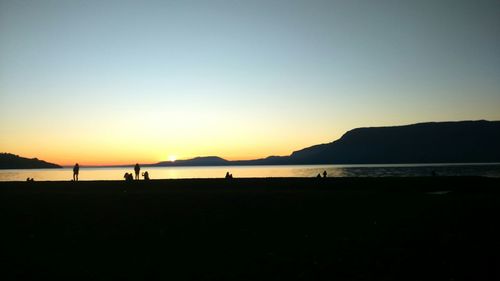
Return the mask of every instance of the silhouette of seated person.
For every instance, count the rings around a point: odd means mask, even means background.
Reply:
[[[132,173],[125,173],[124,177],[125,181],[130,182],[128,181],[133,181],[133,177]]]
[[[150,180],[149,175],[149,174],[146,170],[143,174],[142,172],[142,176],[144,177],[144,180]]]
[[[321,178],[321,174],[319,172],[316,177],[317,178]]]

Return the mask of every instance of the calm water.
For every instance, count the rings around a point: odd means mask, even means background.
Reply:
[[[326,170],[329,177],[373,177],[396,176],[430,176],[433,171],[442,176],[475,176],[500,177],[500,163],[493,164],[411,164],[389,165],[300,165],[278,166],[236,166],[214,167],[142,167],[141,172],[148,171],[151,179],[205,178],[222,178],[228,170],[235,177],[313,177]],[[33,178],[37,181],[63,181],[72,179],[72,168],[61,168],[63,169],[11,170],[0,170],[0,181],[25,181],[27,177]],[[123,180],[124,173],[133,172],[133,168],[89,168],[81,167],[80,172],[80,180]]]

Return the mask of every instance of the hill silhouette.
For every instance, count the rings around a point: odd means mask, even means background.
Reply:
[[[34,158],[31,159],[8,153],[0,153],[0,169],[27,169],[50,168],[61,168],[61,166],[41,160]]]
[[[197,157],[192,159],[182,160],[176,160],[175,162],[169,161],[165,161],[155,164],[155,166],[217,166],[230,165],[231,162],[222,158],[214,156],[207,156],[205,157]]]
[[[500,162],[500,121],[482,121],[440,122],[422,123],[404,126],[386,127],[358,128],[347,132],[338,140],[331,143],[313,146],[292,153],[289,158],[291,163],[309,164],[336,163],[342,164],[409,163],[449,163]]]
[[[311,146],[295,152],[288,156],[271,156],[263,159],[230,161],[214,156],[197,158],[172,162],[161,162],[155,165],[166,166],[214,166],[237,165],[279,165],[302,164],[374,164],[419,163],[483,163],[500,162],[500,121],[489,121],[482,120],[478,121],[438,122],[421,123],[401,126],[358,128],[348,131],[339,139],[330,143]]]

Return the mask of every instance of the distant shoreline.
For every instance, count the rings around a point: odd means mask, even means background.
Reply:
[[[153,164],[141,164],[140,163],[141,167],[166,168],[189,167],[246,167],[257,167],[255,166],[263,167],[268,166],[272,167],[277,166],[334,166],[357,167],[392,167],[405,166],[409,167],[414,166],[452,166],[475,165],[500,165],[500,162],[462,162],[460,163],[383,163],[369,164],[365,163],[349,164],[324,163],[316,164],[235,164],[213,165],[180,165],[164,166]],[[81,166],[81,168],[125,168],[134,167],[134,165],[112,165],[108,166],[106,165],[100,166],[96,165],[86,166]],[[62,166],[62,168],[72,168],[72,166]]]
[[[154,163],[141,164],[142,167],[219,167],[242,166],[272,166],[295,165],[392,165],[441,164],[445,163],[466,164],[500,163],[500,121],[492,121],[480,120],[478,121],[430,122],[399,126],[383,127],[366,127],[356,128],[346,132],[340,139],[328,143],[318,144],[295,151],[286,156],[269,156],[265,158],[246,160],[227,160],[218,156],[199,156],[194,158]],[[59,165],[43,161],[36,158],[29,159],[8,153],[2,153],[0,159],[0,168],[40,168],[59,167]],[[136,163],[116,165],[96,165],[86,166],[94,168],[130,167]],[[85,160],[73,159],[78,163]]]
[[[432,177],[436,176],[447,177],[478,176],[483,177],[500,178],[500,163],[416,163],[412,164],[360,164],[338,165],[270,165],[236,166],[187,166],[173,167],[141,166],[141,172],[148,172],[151,180],[170,179],[221,179],[229,172],[239,179],[248,178],[314,178],[326,171],[328,177],[338,178],[347,177]],[[0,181],[25,181],[32,178],[36,181],[68,181],[72,179],[73,167],[64,167],[60,169],[20,169],[0,170]],[[123,174],[133,172],[133,166],[82,166],[80,170],[80,181],[110,181],[114,180],[123,181]]]
[[[326,163],[314,164],[235,164],[213,165],[175,165],[167,166],[152,164],[139,164],[144,168],[171,168],[194,167],[263,167],[270,166],[268,167],[285,166],[331,166],[354,167],[412,167],[435,166],[465,166],[469,165],[473,166],[488,165],[500,165],[500,162],[463,162],[459,163],[383,163],[369,164],[365,163],[347,164]],[[59,167],[47,167],[25,168],[0,168],[0,171],[9,170],[52,170],[73,168],[73,165],[62,165]],[[129,168],[134,167],[134,163],[129,165],[80,165],[80,169],[91,168]]]

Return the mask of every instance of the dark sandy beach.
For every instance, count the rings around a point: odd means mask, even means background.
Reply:
[[[420,178],[237,179],[162,180],[130,183],[118,181],[88,182],[0,182],[0,256],[2,280],[82,279],[92,280],[155,279],[159,277],[168,280],[482,280],[500,280],[500,179],[450,177]]]

